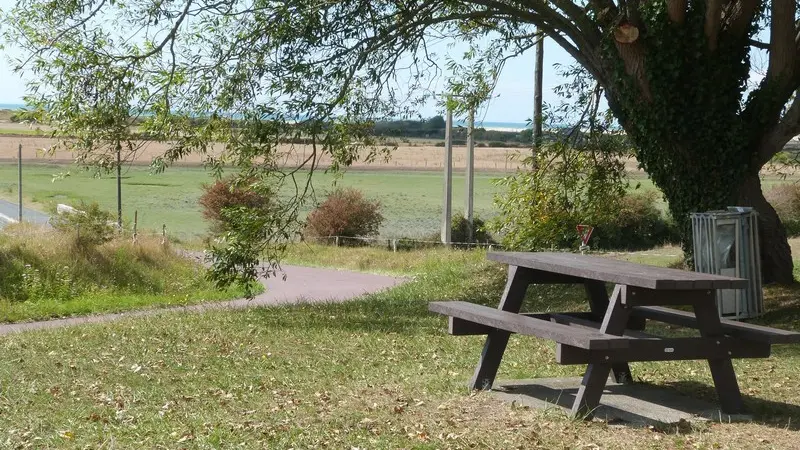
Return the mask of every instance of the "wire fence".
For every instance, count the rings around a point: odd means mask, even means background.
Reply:
[[[484,249],[490,251],[500,251],[507,250],[498,242],[456,242],[444,243],[439,239],[404,237],[387,237],[383,236],[371,237],[331,236],[317,237],[299,236],[294,242],[305,242],[338,247],[363,247],[382,248],[390,252],[398,252],[437,248],[464,249]],[[108,224],[115,229],[121,238],[130,239],[135,242],[141,239],[158,240],[162,245],[171,244],[188,244],[194,248],[204,243],[206,236],[171,229],[167,224],[162,224],[161,230],[141,229],[135,221],[122,228],[118,228],[116,223]],[[589,248],[583,250],[587,253],[615,257],[626,257],[630,256],[647,257],[679,258],[683,256],[681,249],[676,247],[638,251],[620,251],[598,250]],[[24,223],[0,228],[1,233],[11,236],[31,236],[60,233],[48,224]],[[564,249],[552,248],[547,251],[577,253],[581,249]]]
[[[358,237],[342,236],[327,236],[321,237],[304,238],[304,240],[320,244],[347,247],[362,246],[383,247],[394,252],[406,250],[440,247],[463,248],[463,249],[478,248],[484,248],[490,250],[503,250],[502,246],[493,242],[452,242],[448,244],[436,240],[407,238]]]
[[[483,249],[490,251],[501,251],[506,250],[501,244],[494,242],[458,242],[444,243],[439,240],[404,238],[329,236],[321,237],[305,238],[304,241],[339,247],[349,247],[366,246],[384,248],[392,252],[405,251],[429,248]],[[584,252],[613,257],[637,256],[646,257],[671,257],[676,258],[683,257],[683,253],[678,247],[664,247],[661,252],[657,249],[644,251],[622,251],[592,250],[590,246]],[[578,253],[579,249],[552,248],[547,251],[570,253]]]

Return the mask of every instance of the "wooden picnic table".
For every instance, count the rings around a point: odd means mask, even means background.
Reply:
[[[470,386],[474,389],[491,389],[511,333],[530,335],[556,341],[556,361],[561,364],[588,364],[572,408],[572,415],[584,414],[588,417],[598,405],[610,372],[616,383],[633,382],[629,362],[704,359],[708,361],[722,411],[729,414],[743,413],[744,407],[732,363],[732,358],[764,358],[769,356],[772,344],[800,342],[800,333],[721,319],[715,301],[715,290],[746,288],[747,280],[736,278],[650,266],[595,256],[566,253],[489,252],[488,259],[508,264],[508,281],[497,309],[462,301],[432,302],[429,307],[431,311],[449,316],[449,332],[454,335],[486,334],[487,338]],[[591,312],[535,313],[520,313],[527,288],[532,284],[583,284],[587,295]],[[643,332],[647,319],[699,330],[700,337],[661,337]],[[663,307],[676,305],[692,306],[694,313]],[[607,295],[606,282],[615,285],[611,297]]]

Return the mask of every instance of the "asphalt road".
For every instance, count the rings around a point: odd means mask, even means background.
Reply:
[[[4,200],[0,200],[0,228],[6,225],[6,224],[15,222],[18,218],[19,213],[17,204]],[[50,218],[49,215],[27,208],[23,208],[23,221],[31,222],[41,224],[46,224]]]

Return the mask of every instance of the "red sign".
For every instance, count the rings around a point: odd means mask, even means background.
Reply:
[[[583,245],[585,246],[587,245],[593,231],[593,227],[589,225],[577,225],[577,230],[581,239]]]

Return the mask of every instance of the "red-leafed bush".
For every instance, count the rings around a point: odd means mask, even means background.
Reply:
[[[268,209],[271,204],[270,198],[257,190],[253,188],[253,180],[242,182],[229,178],[223,180],[219,180],[212,184],[204,185],[204,191],[199,200],[204,218],[211,222],[211,229],[215,232],[227,231],[230,224],[223,211],[227,209],[241,207],[257,209]]]
[[[341,236],[346,237],[363,237],[377,235],[383,219],[380,209],[380,202],[367,200],[360,191],[350,188],[339,188],[330,193],[325,201],[309,214],[306,224],[305,235],[311,237]]]

